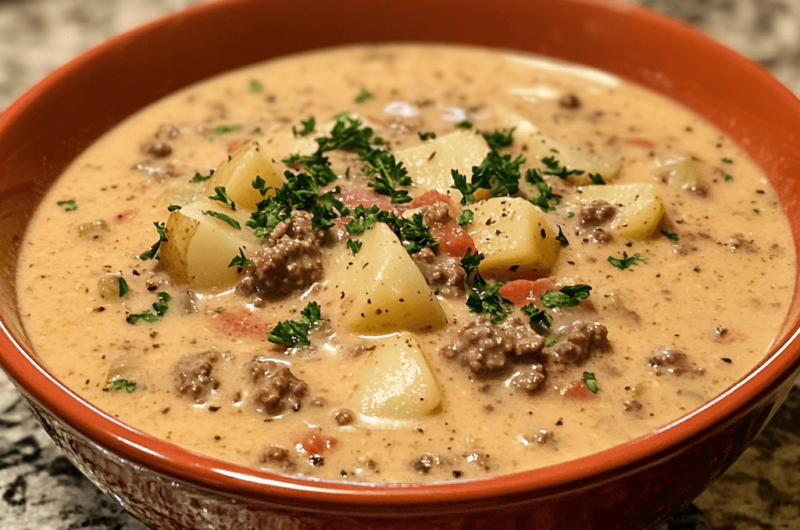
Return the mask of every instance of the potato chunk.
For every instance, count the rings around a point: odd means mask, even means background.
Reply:
[[[479,267],[480,273],[503,279],[509,279],[544,275],[554,264],[560,252],[560,243],[555,239],[557,232],[550,225],[542,211],[525,199],[517,198],[492,198],[476,204],[472,209],[474,213],[473,221],[465,227],[474,240],[477,250],[486,256]]]
[[[435,412],[441,406],[442,396],[437,383],[416,338],[410,333],[404,332],[376,340],[376,349],[371,354],[362,372],[354,398],[356,406],[364,416],[373,418],[399,420],[418,418]]]
[[[241,146],[231,157],[220,165],[208,183],[207,192],[213,194],[214,188],[220,186],[225,187],[229,197],[233,200],[236,205],[254,211],[258,202],[272,195],[271,191],[264,196],[251,185],[258,175],[263,179],[268,187],[278,188],[282,186],[284,182],[278,160],[273,158],[257,141],[248,141]]]
[[[483,136],[471,130],[458,130],[432,140],[425,141],[419,145],[395,152],[395,159],[406,167],[409,175],[420,192],[435,190],[449,195],[455,203],[461,202],[462,194],[457,190],[452,188],[453,182],[451,170],[456,169],[469,179],[472,173],[472,167],[480,165],[490,150]],[[475,194],[478,199],[488,197],[488,190],[480,190]]]
[[[584,186],[579,189],[580,193],[579,198],[584,201],[595,200],[599,199],[614,204],[619,208],[619,211],[610,228],[621,236],[631,238],[647,238],[656,230],[665,211],[665,207],[661,196],[653,185],[642,183],[632,184],[602,185]]]
[[[239,254],[239,248],[243,249],[247,257],[258,247],[259,241],[245,225],[250,212],[233,211],[221,203],[203,198],[171,213],[167,221],[165,230],[167,241],[161,244],[160,260],[173,281],[180,284],[187,284],[198,289],[222,289],[230,287],[238,278],[237,267],[227,267],[233,258]],[[225,222],[202,213],[209,210],[227,215],[237,220],[242,230],[236,230]]]
[[[337,292],[342,292],[343,321],[352,331],[368,333],[382,333],[401,330],[426,331],[439,328],[445,325],[446,317],[438,301],[427,284],[422,274],[397,237],[387,225],[379,223],[363,234],[361,250],[354,257],[348,248],[339,261],[335,285]]]

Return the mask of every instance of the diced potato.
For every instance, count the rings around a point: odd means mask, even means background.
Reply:
[[[509,279],[544,275],[554,264],[560,252],[560,243],[555,239],[557,232],[550,225],[544,213],[528,201],[520,198],[492,198],[476,204],[472,209],[474,213],[473,221],[465,228],[473,238],[477,249],[486,256],[479,267],[480,272],[496,278]]]
[[[579,189],[580,193],[579,198],[584,201],[599,199],[617,205],[619,211],[611,226],[611,230],[624,237],[633,238],[647,238],[656,230],[665,211],[665,207],[661,196],[653,185],[642,183],[632,184],[602,185],[584,186]]]
[[[589,174],[600,174],[606,182],[610,182],[617,177],[621,168],[621,156],[604,148],[600,154],[592,154],[580,149],[554,141],[531,122],[523,117],[504,108],[499,108],[498,113],[505,127],[515,127],[514,137],[515,145],[523,146],[526,157],[532,162],[534,158],[539,161],[547,157],[553,157],[570,170],[582,170],[585,174],[569,177],[578,184],[590,184]]]
[[[342,300],[343,318],[344,324],[354,331],[368,333],[383,333],[402,330],[417,331],[427,331],[440,328],[446,324],[446,317],[438,301],[427,284],[422,274],[395,234],[384,223],[379,223],[361,236],[362,247],[354,257],[348,248],[339,261],[335,289],[344,293]]]
[[[706,171],[706,164],[701,160],[694,157],[672,156],[659,160],[657,163],[659,170],[659,177],[667,183],[672,186],[683,188],[701,186],[705,186],[705,179],[703,175]]]
[[[263,179],[268,187],[278,188],[283,185],[282,171],[279,160],[268,153],[257,141],[248,141],[241,146],[231,157],[219,166],[207,185],[207,192],[213,195],[215,187],[224,186],[228,195],[237,206],[252,210],[256,210],[256,203],[272,195],[271,191],[264,196],[251,185],[258,175]]]
[[[167,221],[165,233],[168,240],[161,245],[160,260],[173,281],[180,284],[187,284],[198,289],[223,289],[231,286],[238,278],[237,267],[227,267],[233,258],[239,254],[239,248],[243,249],[246,257],[251,255],[259,245],[259,241],[245,225],[250,213],[246,211],[232,211],[224,204],[206,199],[202,199],[171,213]],[[237,220],[242,230],[236,230],[225,222],[202,213],[210,210],[227,215]]]
[[[440,407],[442,399],[441,392],[416,338],[410,333],[404,332],[376,340],[376,349],[371,353],[361,374],[354,398],[356,406],[365,417],[394,420],[400,420],[417,418],[434,413]]]
[[[483,136],[471,130],[457,130],[457,131],[423,142],[419,145],[394,152],[395,159],[406,167],[409,175],[420,192],[435,190],[449,195],[455,203],[461,202],[462,194],[457,190],[452,188],[453,182],[451,170],[456,169],[469,180],[472,174],[472,167],[480,165],[490,150]],[[474,195],[479,200],[488,197],[489,190],[480,190]]]

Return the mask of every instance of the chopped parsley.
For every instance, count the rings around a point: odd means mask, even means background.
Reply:
[[[724,177],[724,181],[726,182],[730,182],[734,180],[733,176],[729,174],[726,174]]]
[[[239,255],[234,257],[228,266],[228,268],[236,266],[237,268],[237,272],[241,272],[243,268],[250,268],[254,267],[254,266],[251,260],[247,258],[244,254],[243,248],[239,247]]]
[[[491,149],[496,150],[501,148],[508,147],[513,143],[513,134],[515,127],[509,129],[505,129],[501,131],[496,129],[495,131],[491,132],[482,131],[481,133],[489,145]]]
[[[549,328],[553,322],[553,318],[546,311],[539,309],[534,304],[527,304],[519,309],[530,318],[530,324],[533,326],[538,325],[545,328]]]
[[[463,228],[470,224],[473,221],[474,215],[473,211],[468,209],[464,209],[459,215],[457,219],[457,223]]]
[[[112,391],[119,391],[123,390],[129,393],[133,393],[138,387],[137,382],[125,379],[117,379],[110,382],[107,388]]]
[[[315,117],[311,116],[306,120],[301,120],[302,129],[298,131],[293,125],[292,130],[294,137],[302,136],[306,136],[314,132],[315,128]]]
[[[525,158],[521,155],[512,160],[510,154],[501,155],[495,150],[491,150],[479,166],[473,166],[470,182],[456,170],[452,170],[451,173],[454,183],[452,187],[462,193],[461,205],[466,205],[475,203],[474,193],[479,189],[490,189],[492,197],[511,195],[518,191],[520,177],[520,166],[525,162]]]
[[[477,314],[489,314],[493,324],[498,324],[504,321],[513,309],[513,303],[501,296],[498,292],[503,283],[497,282],[487,283],[478,272],[474,273],[472,291],[468,294],[467,305],[470,311]]]
[[[421,141],[425,141],[431,139],[435,139],[437,135],[433,132],[419,132],[418,135]]]
[[[564,235],[562,229],[561,225],[557,226],[558,230],[558,234],[555,238],[555,240],[559,242],[562,246],[567,246],[569,245],[569,241],[567,239]]]
[[[644,262],[644,258],[637,254],[631,255],[633,256],[628,256],[626,252],[623,252],[622,258],[614,258],[613,256],[609,256],[607,260],[611,265],[621,270],[627,269],[634,265],[639,263]]]
[[[662,234],[673,243],[677,243],[679,242],[679,238],[678,234],[674,232],[670,232],[666,230],[662,229],[661,231],[660,229],[661,235]]]
[[[394,186],[411,186],[413,183],[402,162],[398,163],[394,156],[385,151],[373,149],[369,150],[362,150],[359,154],[359,160],[366,162],[372,167],[365,168],[365,175],[375,178],[367,185],[374,188],[377,192],[391,197],[391,202],[399,204],[410,202],[411,198],[406,190],[397,190]]]
[[[251,134],[258,134],[262,132],[262,128],[260,126],[256,126],[258,127],[254,127],[251,131]]]
[[[575,212],[571,211],[569,212],[568,213],[568,218],[571,219],[575,217]]]
[[[568,170],[566,166],[562,166],[558,160],[553,156],[542,158],[542,162],[547,168],[543,174],[555,176],[562,179],[565,179],[573,175],[581,175],[585,172],[582,170]]]
[[[603,178],[599,173],[591,174],[591,173],[588,175],[592,183],[598,185],[605,185],[606,183]]]
[[[224,312],[225,310],[225,308],[221,306],[217,307],[214,309],[215,313],[220,314]]]
[[[310,346],[310,341],[308,335],[310,330],[321,322],[321,313],[319,304],[315,302],[310,302],[301,312],[301,317],[299,321],[282,321],[277,324],[268,336],[268,341],[279,344],[283,344],[289,347],[304,346]]]
[[[423,222],[423,213],[416,213],[410,219],[396,216],[394,213],[382,210],[376,206],[368,208],[358,205],[351,213],[353,218],[345,225],[349,234],[359,234],[372,227],[379,222],[387,224],[398,237],[406,250],[411,254],[416,253],[426,247],[434,246],[437,242],[433,237],[429,227]]]
[[[157,230],[159,237],[158,241],[151,246],[148,250],[139,255],[139,259],[143,260],[154,259],[159,259],[160,249],[161,243],[168,241],[167,240],[165,230],[165,223],[153,222]]]
[[[236,206],[234,202],[230,199],[226,191],[225,187],[215,187],[215,195],[207,197],[210,199],[218,201],[223,203],[233,210],[235,210]]]
[[[697,273],[701,272],[701,270],[699,266],[696,266],[693,268],[694,272],[698,272]]]
[[[168,206],[167,209],[170,213],[180,209],[183,208],[179,205],[175,204],[172,204]]]
[[[202,212],[202,214],[208,216],[213,217],[222,221],[226,223],[233,228],[237,230],[241,229],[240,223],[236,220],[227,215],[215,211],[207,210]]]
[[[352,239],[348,239],[347,244],[348,248],[352,251],[353,255],[356,255],[360,250],[362,246],[362,241]]]
[[[566,286],[558,291],[549,291],[542,294],[541,299],[542,304],[548,308],[577,306],[582,301],[588,298],[592,288],[589,285],[579,284],[578,285]]]
[[[599,388],[597,381],[593,372],[583,372],[583,379],[586,386],[591,392],[596,394],[598,392]]]
[[[75,200],[63,200],[57,201],[56,205],[60,207],[66,212],[70,212],[76,210],[78,207]]]
[[[249,90],[254,93],[259,93],[263,91],[263,84],[257,79],[251,79],[249,83]]]
[[[461,259],[460,264],[463,269],[468,277],[477,269],[481,262],[484,258],[484,255],[478,252],[472,253],[472,248],[468,247],[464,257]]]
[[[557,205],[561,203],[562,196],[553,193],[553,188],[545,182],[539,170],[535,169],[528,169],[525,174],[525,178],[527,182],[533,185],[538,189],[539,193],[538,197],[529,201],[538,207],[545,213],[555,210]]]
[[[126,281],[121,275],[118,279],[118,287],[119,297],[122,298],[128,295],[129,293],[129,287]]]
[[[729,158],[721,158],[722,162],[728,164],[732,164],[733,162],[733,160]]]
[[[251,186],[255,189],[260,193],[262,197],[265,196],[268,191],[273,188],[266,186],[266,182],[264,180],[260,175],[256,175],[256,178],[252,181]]]
[[[165,292],[159,292],[157,295],[158,301],[152,304],[153,310],[135,314],[130,314],[126,319],[127,322],[131,324],[135,324],[140,320],[151,323],[164,316],[164,315],[168,309],[168,303],[171,299],[171,296]]]
[[[372,93],[363,86],[354,99],[355,103],[359,104],[363,103],[368,100],[374,98],[374,94]]]
[[[238,125],[219,125],[214,128],[213,133],[210,139],[213,140],[215,136],[231,133],[238,131],[241,127]]]
[[[214,175],[215,171],[214,169],[211,169],[209,175],[205,175],[205,176],[199,173],[196,173],[192,179],[189,181],[192,183],[196,183],[203,182],[208,180]]]
[[[473,129],[473,124],[469,121],[465,120],[461,122],[459,122],[456,126],[457,128],[462,129]]]

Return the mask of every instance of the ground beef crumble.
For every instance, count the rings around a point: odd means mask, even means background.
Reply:
[[[213,391],[220,387],[220,382],[212,376],[214,366],[218,363],[222,356],[219,352],[210,351],[186,356],[180,359],[175,367],[176,390],[178,394],[192,399],[198,403],[203,403]]]
[[[696,375],[704,375],[705,369],[698,367],[692,362],[688,358],[687,354],[673,347],[664,347],[657,350],[654,355],[650,358],[649,363],[653,368],[656,375],[660,376],[666,374],[679,376],[685,373]]]
[[[303,399],[307,393],[308,387],[306,383],[294,376],[288,366],[274,361],[257,357],[250,363],[250,372],[252,381],[256,386],[254,393],[254,402],[258,410],[272,416],[278,416],[289,411],[297,411],[301,408]]]
[[[574,364],[579,365],[591,356],[594,351],[605,349],[609,346],[607,335],[607,328],[601,324],[594,322],[587,322],[579,320],[561,328],[558,332],[559,339],[557,343],[544,349],[544,353],[549,356],[550,360],[557,365]]]

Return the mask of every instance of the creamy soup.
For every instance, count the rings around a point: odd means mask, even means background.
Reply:
[[[70,388],[104,411],[149,434],[215,458],[261,469],[329,479],[392,482],[468,479],[533,469],[595,453],[660,429],[722,392],[759,362],[779,329],[793,291],[795,256],[786,219],[765,175],[727,138],[684,108],[602,72],[521,55],[461,47],[394,45],[338,48],[266,62],[191,86],[143,110],[108,133],[76,160],[46,196],[28,231],[19,267],[19,296],[28,334],[45,365]]]

